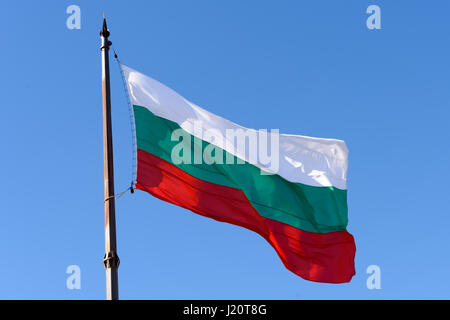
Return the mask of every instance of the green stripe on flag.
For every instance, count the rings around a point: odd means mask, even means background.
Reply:
[[[191,137],[191,164],[182,163],[177,165],[172,161],[171,154],[174,147],[181,142],[171,140],[172,132],[178,129],[183,130],[178,124],[169,120],[156,116],[146,108],[134,105],[134,109],[137,143],[137,148],[146,151],[171,163],[187,173],[197,178],[213,183],[242,190],[250,202],[261,216],[284,223],[305,231],[323,233],[345,230],[347,225],[347,191],[332,187],[319,187],[290,182],[277,175],[261,175],[259,168],[247,162],[243,164],[227,164],[225,160],[220,164],[215,163],[210,165],[205,163],[194,164],[194,143],[203,151],[210,144],[195,137],[184,131],[185,135]],[[222,150],[224,159],[234,156]]]

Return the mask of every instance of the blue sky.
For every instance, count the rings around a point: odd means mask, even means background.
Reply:
[[[164,1],[2,1],[0,7],[1,116],[0,121],[0,299],[104,299],[105,277],[101,261],[104,253],[100,38],[102,12],[106,12],[112,40],[122,62],[168,85],[193,102],[210,111],[245,126],[255,128],[279,128],[281,132],[345,140],[350,151],[348,183],[349,230],[356,238],[356,275],[350,284],[337,285],[308,282],[286,270],[269,244],[252,231],[202,217],[156,199],[141,191],[123,196],[117,202],[120,297],[124,299],[359,299],[448,298],[450,255],[448,183],[449,179],[450,51],[448,14],[450,6],[446,1]],[[131,138],[128,109],[117,65],[112,62],[111,76],[116,192],[129,187],[131,171]],[[66,29],[66,8],[73,3],[81,7],[81,30]],[[366,29],[366,8],[373,3],[381,7],[381,30]],[[75,264],[81,267],[81,290],[66,289],[66,267]],[[381,290],[367,290],[366,267],[377,264],[381,269]]]

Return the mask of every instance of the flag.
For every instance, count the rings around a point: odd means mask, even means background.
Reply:
[[[158,198],[206,217],[240,226],[256,232],[268,241],[275,250],[286,268],[306,280],[331,283],[349,282],[355,273],[354,264],[355,246],[353,236],[346,231],[348,219],[346,180],[348,157],[348,151],[344,141],[294,135],[280,134],[274,130],[256,130],[245,128],[205,110],[184,98],[168,87],[153,79],[126,66],[121,65],[132,106],[136,131],[137,165],[136,188],[145,191]]]

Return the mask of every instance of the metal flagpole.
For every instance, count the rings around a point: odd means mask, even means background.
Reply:
[[[113,152],[111,118],[110,78],[109,65],[109,50],[111,43],[108,39],[110,34],[106,23],[106,19],[104,16],[102,29],[100,33],[101,39],[102,65],[103,127],[103,151],[104,173],[104,203],[105,225],[105,254],[103,262],[106,272],[106,296],[107,300],[118,300],[118,269],[120,261],[117,254],[116,239],[115,207],[114,188]]]

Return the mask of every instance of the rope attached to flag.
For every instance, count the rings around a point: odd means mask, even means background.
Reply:
[[[134,188],[135,187],[131,186],[130,187],[123,191],[119,193],[109,197],[104,200],[104,202],[108,201],[112,199],[116,200],[123,196],[124,194],[130,190],[130,193],[134,193]]]
[[[137,176],[137,156],[136,135],[136,131],[135,127],[134,114],[129,95],[124,74],[121,65],[121,63],[115,50],[114,46],[113,46],[114,57],[117,61],[120,74],[121,74],[123,86],[124,89],[129,111],[132,142],[132,164],[131,181],[131,185],[128,189],[123,192],[124,193],[129,190],[133,193],[135,188]]]

